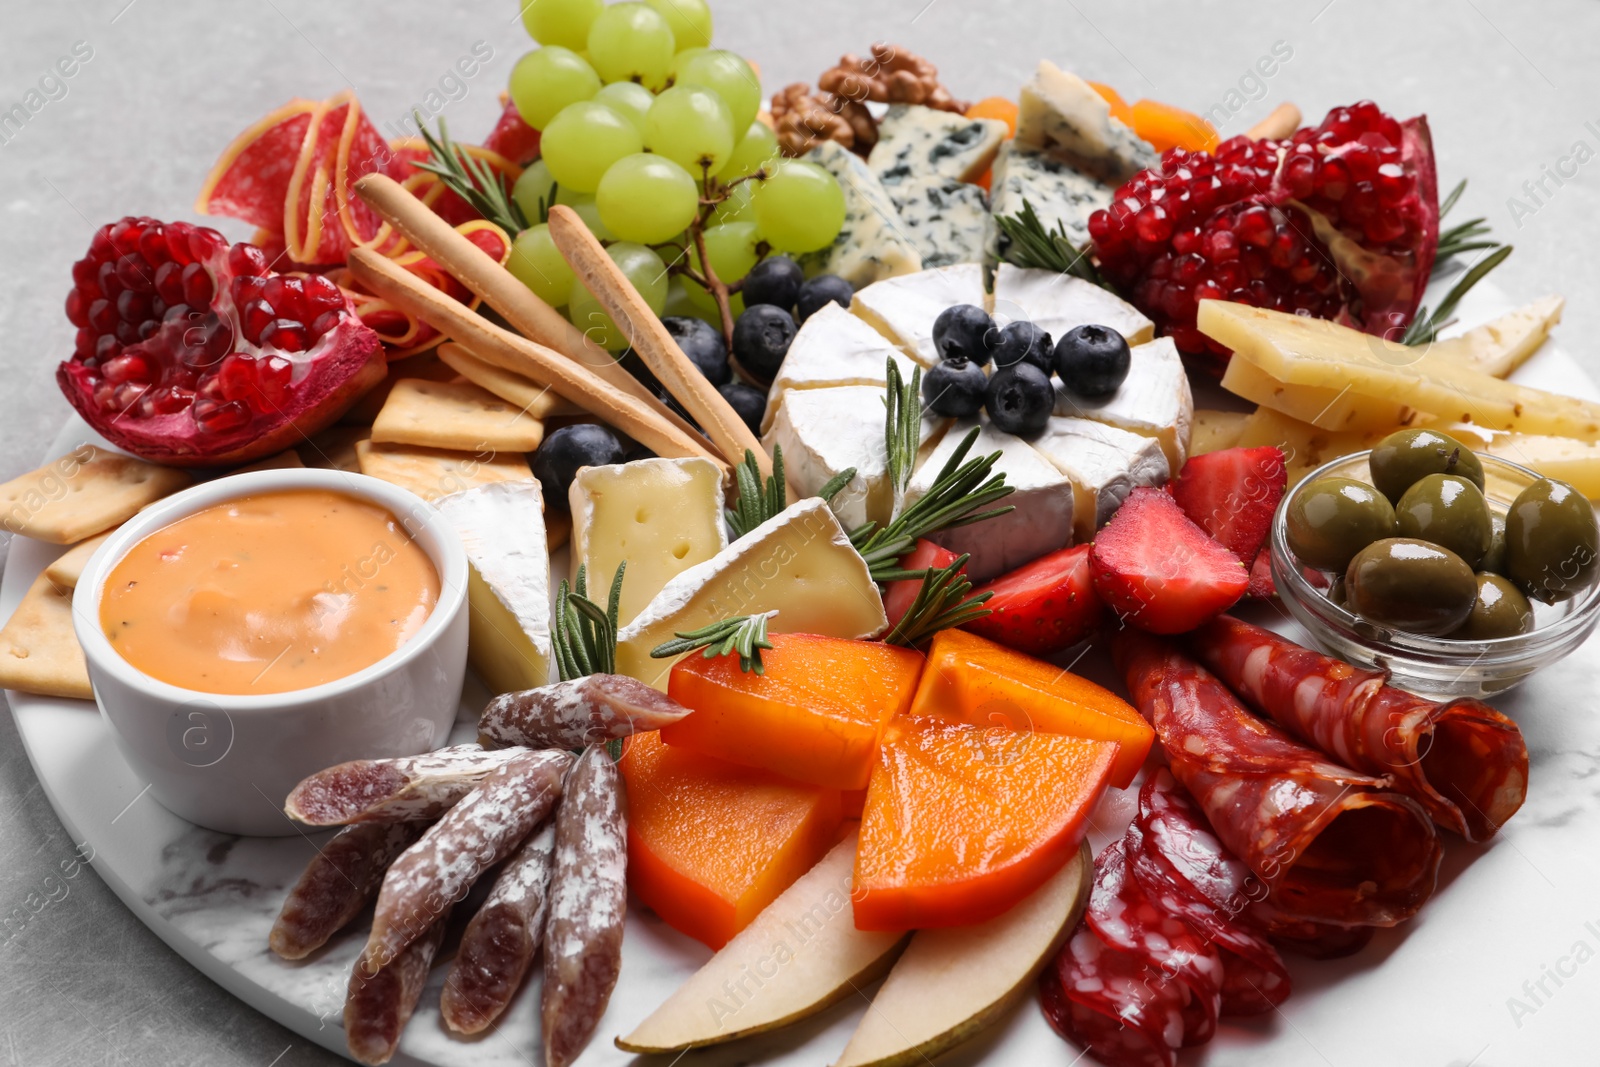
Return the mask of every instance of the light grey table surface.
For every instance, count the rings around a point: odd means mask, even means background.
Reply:
[[[1472,179],[1459,215],[1482,214],[1519,250],[1496,278],[1513,299],[1561,291],[1569,300],[1562,342],[1594,374],[1600,361],[1588,339],[1599,329],[1600,154],[1600,5],[1590,0],[1495,0],[1116,3],[1106,0],[809,0],[797,4],[719,0],[717,42],[759,62],[767,91],[815,76],[844,53],[886,40],[933,59],[956,94],[970,98],[1015,93],[1041,55],[1120,89],[1129,100],[1145,95],[1226,116],[1223,134],[1240,133],[1280,100],[1294,100],[1314,119],[1329,107],[1370,96],[1395,115],[1429,114],[1444,186]],[[127,214],[193,219],[192,198],[216,155],[240,130],[292,96],[321,97],[352,86],[381,126],[400,121],[478,41],[487,42],[494,57],[443,112],[463,140],[487,131],[512,62],[529,46],[512,0],[360,3],[282,0],[226,5],[193,0],[0,0],[0,113],[12,109],[80,41],[93,53],[69,81],[44,85],[49,97],[23,127],[0,136],[0,482],[35,466],[67,411],[52,382],[55,363],[70,350],[72,331],[61,310],[70,270],[96,226]],[[0,716],[0,921],[0,988],[0,1065],[144,1064],[270,1067],[341,1062],[213,987],[137,922],[91,872],[64,882],[67,894],[34,916],[30,908],[74,850],[35,780],[9,716]],[[1251,70],[1281,40],[1293,55],[1263,82]]]

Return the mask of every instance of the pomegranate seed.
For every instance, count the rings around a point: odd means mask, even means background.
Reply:
[[[111,360],[120,354],[123,347],[114,335],[106,334],[99,337],[94,346],[94,354],[97,359],[103,362]]]
[[[327,277],[319,275],[311,275],[302,280],[305,300],[305,315],[308,320],[315,320],[321,313],[343,310],[345,306],[345,296],[339,286]]]
[[[1345,149],[1342,158],[1353,180],[1360,182],[1370,182],[1375,175],[1379,164],[1375,149],[1358,141]]]
[[[256,299],[244,306],[242,313],[242,324],[245,341],[253,345],[260,344],[263,330],[277,317],[273,308],[261,299]]]
[[[1381,203],[1386,206],[1394,206],[1411,193],[1413,182],[1399,163],[1386,163],[1378,168],[1373,182]]]
[[[142,232],[138,245],[138,251],[148,264],[158,265],[168,261],[169,253],[163,227],[158,223]]]
[[[86,257],[75,262],[72,268],[72,275],[74,284],[77,288],[88,291],[91,297],[99,293],[98,281],[97,277],[99,265],[96,260]]]
[[[1395,241],[1404,236],[1406,231],[1405,223],[1393,211],[1378,211],[1365,223],[1364,234],[1369,242],[1380,245]]]
[[[213,401],[219,401],[223,400],[221,380],[219,374],[213,374],[203,380],[196,393],[200,398]]]
[[[89,303],[80,289],[75,288],[69,291],[65,304],[65,309],[68,320],[75,326],[80,328],[89,326],[89,319],[88,315]]]
[[[167,245],[169,258],[182,267],[194,262],[189,240],[192,228],[188,223],[171,223],[164,226],[164,237]]]
[[[102,295],[107,299],[114,299],[125,287],[117,274],[115,262],[104,262],[99,268],[97,274],[97,283]]]
[[[1377,195],[1371,182],[1359,182],[1346,195],[1341,205],[1341,218],[1357,225],[1364,225],[1377,209]]]
[[[183,268],[182,278],[183,288],[183,302],[193,306],[208,306],[215,293],[214,283],[203,265],[197,262],[190,264]]]
[[[1258,247],[1265,247],[1272,239],[1272,224],[1270,216],[1266,210],[1258,206],[1252,206],[1241,213],[1237,220],[1236,229],[1239,237],[1244,243]]]
[[[124,322],[118,322],[112,332],[123,345],[130,345],[138,343],[141,339],[138,333],[138,328],[135,324]]]
[[[112,225],[109,232],[110,242],[119,254],[125,255],[137,252],[138,242],[141,231],[139,221],[131,218],[126,218]]]
[[[251,302],[262,298],[265,283],[265,279],[257,276],[233,277],[230,283],[230,294],[236,308],[242,308]]]
[[[145,357],[136,352],[126,352],[105,362],[102,372],[106,380],[115,383],[131,381],[148,381],[151,376],[151,368]]]
[[[1222,263],[1232,261],[1239,256],[1239,243],[1235,234],[1227,230],[1216,230],[1207,234],[1205,242],[1205,254],[1214,262]]]
[[[112,405],[115,387],[103,381],[97,381],[90,385],[94,401],[96,406],[108,410],[113,410]]]
[[[218,405],[197,400],[193,408],[196,423],[202,430],[213,433],[223,433],[239,429],[248,424],[251,417],[248,408],[238,401],[232,401]]]
[[[256,362],[254,358],[243,354],[236,353],[227,357],[222,363],[216,375],[222,397],[228,400],[241,400],[250,396],[256,385]]]
[[[142,292],[153,292],[155,287],[154,283],[153,272],[147,263],[139,255],[124,255],[116,261],[116,276],[126,289]]]
[[[81,327],[75,331],[74,344],[75,356],[88,356],[94,352],[98,339],[96,332],[86,327]]]
[[[264,284],[262,297],[277,313],[279,317],[299,320],[305,317],[304,283],[298,278],[277,275],[267,279]]]
[[[275,348],[290,352],[300,352],[305,350],[308,343],[307,330],[304,324],[294,319],[286,318],[276,318],[260,331],[260,344],[264,347]]]
[[[157,269],[154,276],[156,291],[168,305],[182,302],[184,298],[183,285],[183,266],[174,261],[168,261],[162,263]]]
[[[148,319],[140,323],[136,327],[138,339],[142,342],[148,340],[160,329],[160,325],[159,321],[152,319]]]
[[[141,382],[126,381],[115,386],[115,390],[113,394],[113,405],[120,410],[126,410],[139,400],[141,396],[152,388],[149,384]]]
[[[310,326],[310,339],[314,342],[326,334],[344,320],[346,313],[343,309],[336,311],[326,312],[319,316]]]
[[[162,317],[163,323],[187,323],[192,314],[199,315],[192,312],[188,305],[181,303],[177,303],[167,308]]]
[[[139,324],[152,316],[152,297],[147,293],[129,289],[120,294],[116,301],[117,314],[125,322]]]
[[[293,366],[288,359],[278,356],[273,356],[257,361],[255,387],[250,400],[251,406],[264,415],[277,410],[288,401],[290,395],[289,388],[292,380]]]
[[[179,387],[169,386],[154,391],[145,399],[156,414],[172,414],[185,409],[193,403],[194,397],[193,391]]]
[[[268,270],[268,262],[264,252],[259,247],[243,242],[235,244],[229,249],[227,260],[229,271],[233,276],[256,275],[265,274]]]
[[[1284,166],[1284,182],[1291,196],[1302,200],[1314,193],[1317,167],[1314,160],[1309,154],[1300,154],[1290,158]]]
[[[206,261],[227,245],[226,238],[216,229],[196,227],[189,230],[188,241],[191,261],[200,262]]]
[[[87,311],[87,321],[90,327],[99,333],[108,333],[115,329],[118,322],[115,305],[109,300],[103,299],[97,299],[90,304]]]

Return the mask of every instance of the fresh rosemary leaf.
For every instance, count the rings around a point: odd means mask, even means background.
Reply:
[[[734,507],[725,510],[725,516],[735,540],[746,535],[762,523],[785,510],[787,493],[781,446],[775,446],[773,454],[773,472],[763,483],[759,466],[753,451],[747,449],[743,461],[735,467],[737,495]],[[853,476],[853,469],[847,473]]]
[[[559,585],[553,614],[552,643],[560,679],[566,681],[596,673],[614,673],[617,635],[617,616],[626,561],[618,566],[611,585],[607,608],[603,609],[587,597],[587,568],[580,566],[571,588],[564,578]]]
[[[437,135],[424,124],[421,114],[414,111],[414,119],[431,154],[429,159],[415,162],[417,168],[437,175],[446,187],[459,196],[487,220],[514,236],[530,226],[520,206],[511,195],[507,183],[485,162],[455,145],[449,137],[445,120],[440,117]]]
[[[824,500],[831,503],[832,499],[847,486],[856,474],[857,468],[849,467],[838,473],[826,482],[818,491],[817,495]]]
[[[1419,308],[1417,315],[1402,339],[1402,343],[1413,346],[1433,343],[1440,331],[1449,325],[1460,301],[1479,281],[1502,263],[1513,252],[1513,246],[1505,245],[1492,252],[1468,269],[1449,291],[1432,313],[1425,307]]]
[[[910,382],[904,382],[893,357],[886,360],[887,387],[886,391],[885,442],[888,473],[896,494],[902,492],[911,479],[921,441],[921,367],[914,368]]]
[[[913,647],[927,640],[940,630],[955,627],[992,613],[982,605],[994,594],[986,593],[969,597],[971,583],[961,571],[970,557],[964,554],[943,568],[930,568],[921,572],[909,572],[910,577],[921,576],[922,583],[917,595],[909,609],[884,639],[886,643]]]
[[[768,621],[777,614],[776,610],[753,615],[735,616],[693,631],[675,633],[675,639],[661,644],[651,651],[652,658],[669,658],[701,648],[706,659],[735,653],[739,655],[741,672],[760,674],[765,673],[760,651],[773,648],[767,633]]]
[[[1463,193],[1467,184],[1467,179],[1461,179],[1440,205],[1439,216],[1441,220],[1448,215]]]
[[[1030,202],[1024,198],[1021,212],[1010,216],[996,216],[997,225],[1011,241],[1004,258],[1015,266],[1069,274],[1104,288],[1110,288],[1090,259],[1087,248],[1080,249],[1072,243],[1062,224],[1058,222],[1053,230],[1046,229]]]

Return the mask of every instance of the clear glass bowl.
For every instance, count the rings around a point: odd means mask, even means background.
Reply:
[[[1325,592],[1335,574],[1320,571],[1322,586],[1311,580],[1287,545],[1287,516],[1292,498],[1313,480],[1329,475],[1371,483],[1368,450],[1330,462],[1310,473],[1290,491],[1274,517],[1271,535],[1271,569],[1280,598],[1323,650],[1358,666],[1388,670],[1394,686],[1433,698],[1486,697],[1511,689],[1537,670],[1577,650],[1600,622],[1600,584],[1593,585],[1568,601],[1552,605],[1534,602],[1535,628],[1527,634],[1482,641],[1469,641],[1397,631],[1365,620],[1330,601]],[[1479,453],[1485,476],[1485,496],[1502,515],[1523,488],[1542,477],[1526,467]]]

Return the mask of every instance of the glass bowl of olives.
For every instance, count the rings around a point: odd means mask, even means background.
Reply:
[[[1398,687],[1436,698],[1487,696],[1504,691],[1580,646],[1600,621],[1600,533],[1591,503],[1570,486],[1506,460],[1477,454],[1440,431],[1417,427],[1392,434],[1372,449],[1324,464],[1291,489],[1273,519],[1271,561],[1274,581],[1288,609],[1322,647],[1353,664],[1389,670]]]

